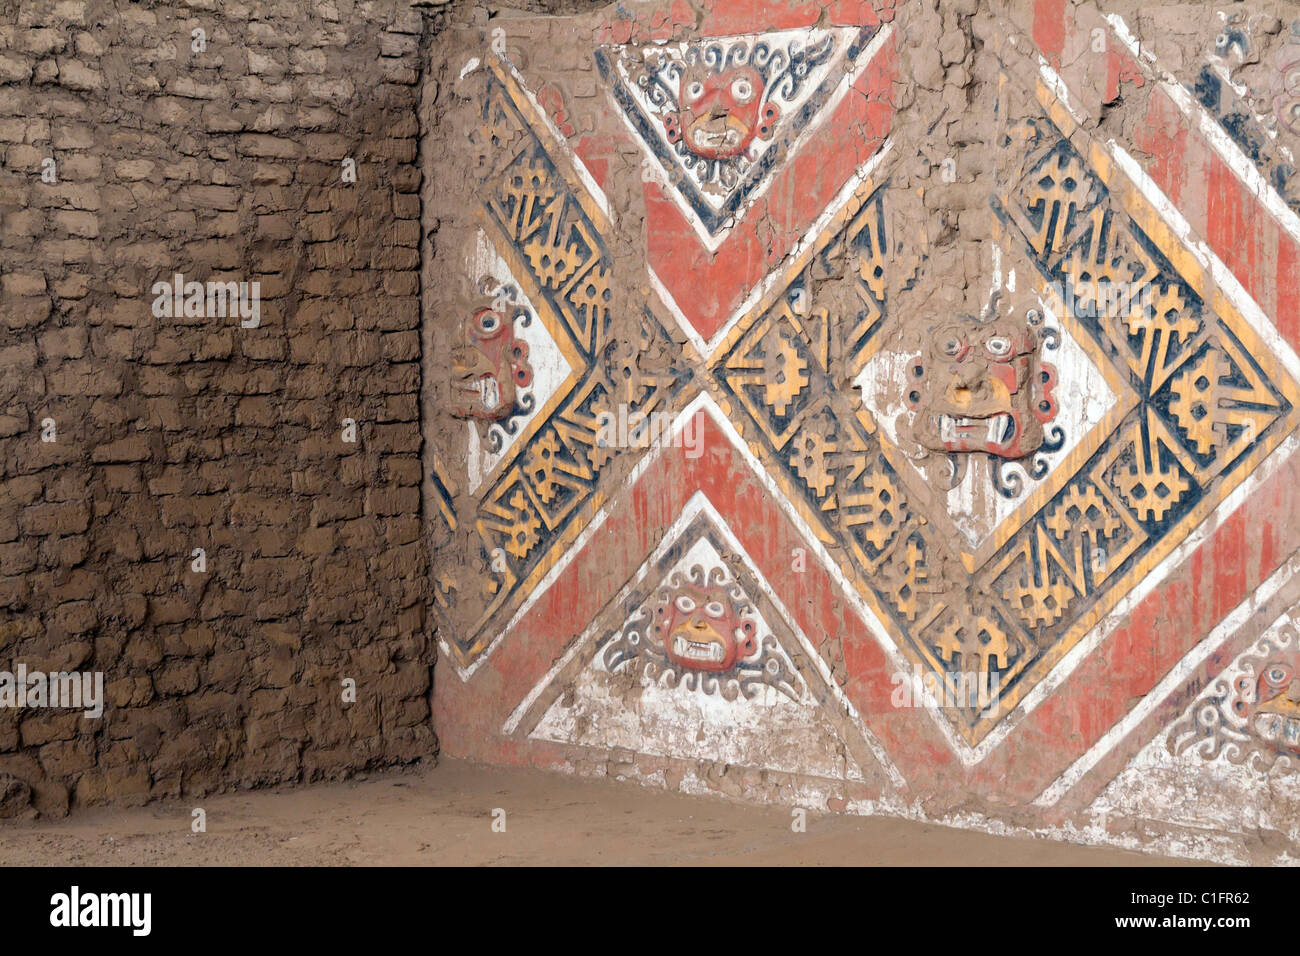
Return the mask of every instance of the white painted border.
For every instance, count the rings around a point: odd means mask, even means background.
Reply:
[[[706,516],[729,548],[735,552],[799,643],[804,653],[816,666],[819,674],[866,742],[873,755],[897,789],[905,789],[907,783],[836,682],[829,667],[813,646],[730,528],[702,490],[697,490],[687,502],[679,516],[667,530],[659,544],[613,600],[621,604],[633,589],[655,570],[657,563],[669,549],[677,543],[689,524],[702,514]],[[505,735],[513,734],[522,718],[580,650],[594,638],[597,632],[597,623],[593,621],[582,634],[524,698],[503,724],[501,732]]]
[[[693,210],[670,181],[668,172],[644,141],[632,122],[615,98],[613,86],[607,86],[606,91],[614,111],[622,120],[646,158],[651,161],[641,169],[648,169],[683,214],[706,249],[713,254],[719,249],[731,232],[764,193],[781,168],[787,165],[809,136],[825,122],[878,53],[885,40],[892,32],[892,24],[885,23],[860,54],[851,72],[846,73],[815,117],[786,148],[785,155],[776,168],[770,170],[755,192],[737,212],[730,225],[711,235]],[[726,39],[743,37],[756,38],[763,34],[736,34],[725,37],[700,37],[701,40]],[[800,28],[775,32],[799,32]],[[835,71],[833,65],[828,72],[828,76]],[[613,82],[622,82],[616,76]]]
[[[1033,801],[1033,806],[1044,808],[1053,806],[1191,675],[1210,655],[1216,651],[1247,622],[1259,607],[1269,601],[1300,572],[1300,553],[1296,553],[1250,595],[1232,610],[1204,639],[1197,643],[1125,717],[1112,727],[1083,755]]]
[[[520,73],[510,61],[503,58],[501,62],[505,65],[528,101],[545,126],[553,141],[571,163],[572,167],[585,188],[601,210],[607,221],[610,217],[608,198],[598,185],[579,156],[554,124],[548,112],[539,103]]]
[[[1159,67],[1152,52],[1142,47],[1124,20],[1117,14],[1108,14],[1103,17],[1110,25],[1118,38],[1135,60],[1146,65],[1164,91],[1199,131],[1203,137],[1224,162],[1253,193],[1282,229],[1296,242],[1300,244],[1300,219],[1213,117],[1171,74]]]
[[[1038,704],[1059,686],[1088,654],[1118,626],[1118,622],[1170,576],[1238,507],[1300,447],[1300,437],[1293,432],[1164,559],[1123,597],[1103,620],[1059,662],[994,732],[1011,726]],[[1300,381],[1300,359],[1258,304],[1206,243],[1196,238],[1185,217],[1132,156],[1112,139],[1105,146],[1115,164],[1129,179],[1247,323],[1257,333],[1292,378]],[[1129,720],[1141,710],[1144,714],[1156,705],[1145,706],[1163,685],[1158,685],[1125,719],[1113,727],[1036,799],[1035,806],[1051,807],[1126,736],[1140,718]],[[1040,70],[1045,80],[1070,112],[1063,80],[1040,57]],[[1214,636],[1233,619],[1234,610],[1205,640]],[[1194,659],[1204,641],[1186,655],[1184,661]],[[1255,593],[1264,594],[1268,581]],[[1188,670],[1200,663],[1194,660]]]
[[[738,322],[784,278],[786,266],[819,240],[833,219],[848,203],[859,188],[870,179],[894,145],[892,137],[886,137],[877,151],[857,169],[806,232],[792,247],[773,270],[769,271],[750,291],[727,320],[707,342],[684,314],[653,268],[647,264],[651,285],[706,364],[712,361],[714,353]]]

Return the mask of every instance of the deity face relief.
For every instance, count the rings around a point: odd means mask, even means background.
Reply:
[[[692,154],[708,159],[729,159],[743,154],[756,137],[769,139],[781,110],[774,102],[763,103],[765,82],[762,74],[752,66],[740,65],[714,73],[698,67],[688,70],[681,80],[680,109],[665,115],[664,122],[669,140],[674,143],[681,141]]]
[[[907,403],[914,412],[914,439],[926,449],[942,452],[980,452],[1006,459],[1017,459],[1033,453],[1043,444],[1043,424],[1054,418],[1059,408],[1053,394],[1057,373],[1052,365],[1040,361],[1038,336],[1029,322],[1002,317],[983,321],[968,317],[932,328],[926,349],[910,363]]]
[[[1236,706],[1240,714],[1248,718],[1251,730],[1276,750],[1300,754],[1300,682],[1297,678],[1295,666],[1280,662],[1270,662],[1259,676],[1254,687],[1254,705],[1248,703],[1251,689],[1249,677],[1239,678],[1237,688],[1239,696]]]
[[[528,343],[515,338],[513,324],[503,313],[490,308],[480,308],[459,327],[452,346],[451,381],[452,415],[457,418],[498,421],[508,417],[515,409],[518,390],[531,384],[533,372],[528,362]]]
[[[673,588],[661,591],[654,613],[653,632],[661,639],[668,658],[680,667],[713,672],[729,671],[739,660],[752,656],[757,649],[756,624],[743,617],[724,586],[702,587],[684,582]]]

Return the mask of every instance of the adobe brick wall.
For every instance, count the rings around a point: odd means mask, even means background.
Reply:
[[[399,0],[139,3],[100,0],[25,0],[0,9],[0,669],[103,671],[108,702],[102,720],[66,710],[0,708],[0,815],[11,816],[320,778],[436,755],[429,700],[434,649],[426,622],[427,560],[421,537],[418,90],[422,46],[442,15],[431,2],[422,12]],[[243,329],[238,318],[154,318],[150,286],[177,273],[194,280],[260,281],[261,326]],[[359,424],[356,444],[341,440],[345,417]],[[356,703],[342,702],[342,679],[356,680]],[[194,548],[206,549],[206,573],[191,570]],[[42,182],[42,162],[53,158],[58,182]],[[344,159],[355,159],[356,183],[342,182]],[[40,440],[45,419],[55,422],[54,442]],[[192,48],[201,28],[207,50]]]

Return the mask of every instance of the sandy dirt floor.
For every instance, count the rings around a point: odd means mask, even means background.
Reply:
[[[1176,862],[1118,850],[1075,846],[1048,840],[1012,839],[895,819],[808,814],[806,833],[792,833],[790,810],[749,806],[718,799],[677,795],[607,780],[581,780],[540,771],[492,768],[446,759],[434,768],[389,772],[343,783],[215,796],[193,804],[168,804],[136,809],[87,811],[52,824],[20,824],[0,827],[0,865],[571,865],[575,864],[934,865],[1162,865]],[[196,804],[207,812],[207,833],[191,834],[191,811]],[[506,833],[492,832],[492,809],[506,810]]]

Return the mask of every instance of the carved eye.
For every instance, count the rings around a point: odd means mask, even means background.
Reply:
[[[941,341],[940,350],[943,354],[950,356],[956,356],[962,351],[963,345],[961,339],[955,336],[948,336]]]
[[[1285,86],[1287,90],[1294,92],[1300,92],[1300,67],[1295,67],[1286,74],[1285,81]]]
[[[694,81],[689,83],[686,89],[686,98],[688,102],[693,103],[701,98],[704,92],[704,87],[702,83],[698,81]]]
[[[706,604],[704,607],[705,614],[713,618],[722,618],[725,612],[724,607],[721,602],[713,601]]]
[[[1274,686],[1280,686],[1289,683],[1289,669],[1282,665],[1273,665],[1266,670],[1265,674],[1265,678],[1267,682]]]
[[[752,99],[754,91],[753,86],[749,79],[742,77],[735,80],[732,85],[731,90],[732,95],[736,102],[742,105],[748,103]]]
[[[985,347],[989,354],[996,358],[1004,358],[1010,354],[1012,350],[1012,344],[1009,338],[1005,336],[999,335],[992,337],[986,341]]]
[[[684,614],[688,614],[694,611],[697,605],[693,599],[685,595],[679,595],[675,601],[676,606],[679,611]]]
[[[478,323],[478,327],[481,334],[485,336],[489,336],[495,334],[502,326],[502,319],[498,313],[491,311],[485,311],[479,316]]]

